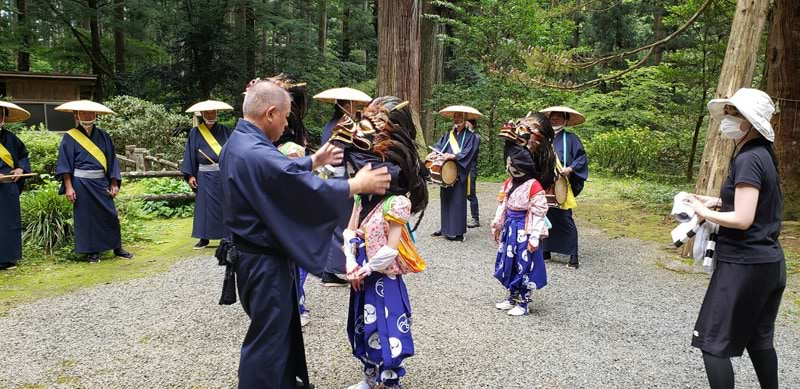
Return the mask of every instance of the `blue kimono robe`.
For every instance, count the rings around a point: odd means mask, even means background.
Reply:
[[[580,194],[589,175],[588,162],[585,150],[577,135],[564,130],[556,135],[553,144],[557,155],[563,166],[574,169],[568,178],[575,197]],[[578,256],[578,232],[573,216],[572,210],[565,210],[555,207],[550,207],[547,216],[553,226],[549,232],[549,237],[542,242],[544,251],[553,252],[573,256]]]
[[[232,239],[239,253],[236,273],[239,295],[243,308],[251,319],[242,347],[239,370],[239,388],[295,388],[297,378],[308,383],[304,348],[299,318],[297,289],[298,265],[317,276],[322,274],[330,246],[330,238],[345,210],[349,199],[349,184],[343,180],[323,180],[313,175],[311,157],[289,160],[280,152],[258,127],[242,118],[224,147],[220,160],[225,224],[232,234]]]
[[[342,232],[348,225],[353,203],[351,198],[343,211],[343,215],[333,233],[331,240],[330,248],[327,257],[327,262],[325,268],[325,272],[336,274],[343,274],[346,272],[345,265],[345,258],[342,250],[343,242]],[[341,117],[341,114],[336,114],[324,127],[321,138],[321,144],[327,143],[332,136],[333,130]],[[347,180],[349,177],[345,170],[342,175],[333,177],[330,179]]]
[[[21,214],[19,197],[24,185],[24,177],[15,182],[9,181],[0,181],[0,264],[9,263],[15,263],[22,258],[21,222]],[[31,169],[26,147],[14,134],[7,130],[0,128],[0,142],[11,154],[14,166],[10,166],[0,159],[0,174],[7,175],[16,168],[20,168],[26,173],[30,173]]]
[[[462,150],[455,156],[458,167],[458,180],[452,187],[440,189],[441,211],[441,232],[443,236],[452,238],[466,233],[467,206],[466,201],[471,179],[469,178],[470,172],[477,163],[477,154],[479,142],[477,134],[464,128],[461,133],[454,135]],[[433,147],[444,153],[450,153],[455,154],[452,147],[449,143],[450,132],[446,132]]]
[[[76,199],[74,207],[75,252],[86,254],[98,253],[109,250],[121,248],[121,236],[119,218],[115,207],[114,200],[108,192],[112,179],[116,179],[121,187],[122,181],[119,162],[116,157],[114,145],[109,135],[101,129],[95,126],[88,138],[105,154],[108,169],[101,178],[85,178],[75,177],[75,170],[103,170],[103,166],[94,157],[69,135],[64,134],[59,150],[56,169],[56,178],[62,181],[60,193],[64,194],[66,189],[63,183],[63,175],[69,173],[72,177],[72,184],[76,194]],[[86,130],[79,125],[78,129],[86,134]]]
[[[200,239],[215,240],[227,237],[223,220],[222,192],[219,175],[218,165],[214,165],[204,156],[198,150],[202,151],[215,162],[219,163],[219,157],[211,148],[201,134],[199,129],[195,127],[190,131],[185,150],[181,170],[186,180],[193,176],[197,179],[197,184],[192,237]],[[217,123],[209,130],[220,145],[224,145],[231,133],[231,129]]]

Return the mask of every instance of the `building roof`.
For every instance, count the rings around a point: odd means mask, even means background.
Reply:
[[[23,72],[13,71],[7,72],[0,72],[0,79],[6,79],[13,78],[18,79],[22,78],[33,79],[68,80],[92,82],[96,82],[97,76],[92,74],[78,74],[56,73]]]

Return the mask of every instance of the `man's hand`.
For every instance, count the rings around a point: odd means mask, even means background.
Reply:
[[[444,155],[447,160],[454,160],[456,159],[456,155],[451,153],[448,153]]]
[[[197,189],[198,187],[198,185],[196,177],[192,176],[191,175],[188,179],[188,183],[191,188],[193,189]]]
[[[115,182],[113,182],[110,186],[108,192],[111,196],[113,198],[115,198],[119,191],[119,187],[117,183]]]
[[[355,176],[347,182],[350,184],[350,195],[351,197],[357,194],[374,194],[383,195],[389,187],[391,182],[391,177],[386,167],[382,167],[377,169],[372,169],[372,164],[368,164],[357,172]]]
[[[538,246],[536,246],[532,245],[530,241],[529,241],[527,246],[527,250],[532,253],[536,252],[538,248]]]
[[[74,204],[76,201],[76,193],[73,187],[69,186],[65,188],[65,195],[68,200],[72,203]]]
[[[343,151],[342,149],[332,145],[331,143],[325,143],[316,153],[312,155],[312,170],[328,164],[333,165],[340,165],[343,160]]]
[[[10,172],[12,176],[13,175],[19,175],[24,174],[24,171],[20,168],[16,168]],[[21,177],[15,177],[11,179],[13,182],[17,182],[20,178]]]
[[[566,167],[562,169],[561,174],[564,176],[569,176],[573,171],[574,170],[570,167]]]

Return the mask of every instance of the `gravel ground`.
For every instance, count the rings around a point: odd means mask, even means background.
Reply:
[[[429,271],[407,278],[413,307],[416,356],[407,360],[408,375],[403,383],[408,388],[707,388],[700,352],[688,344],[707,281],[704,276],[679,274],[660,269],[654,264],[661,254],[657,246],[630,239],[610,239],[586,226],[581,226],[582,258],[580,271],[565,269],[563,263],[549,263],[549,286],[534,295],[532,315],[514,319],[494,309],[493,304],[505,297],[503,289],[491,276],[496,246],[489,242],[488,223],[494,211],[497,184],[481,184],[479,188],[484,226],[470,231],[464,244],[427,237],[438,225],[438,190],[433,189],[428,215],[420,230],[420,250],[429,262]],[[39,385],[47,387],[230,387],[235,385],[239,346],[249,322],[239,306],[222,307],[217,304],[222,271],[209,256],[179,262],[169,272],[150,278],[92,288],[18,307],[0,319],[0,387]],[[346,288],[323,288],[311,277],[306,285],[312,323],[305,329],[305,340],[312,380],[320,388],[341,388],[360,380],[359,365],[351,358],[345,332],[347,297]],[[783,388],[800,388],[800,325],[781,314],[776,337],[781,364],[780,375]],[[750,362],[746,357],[734,361],[739,387],[758,387]]]

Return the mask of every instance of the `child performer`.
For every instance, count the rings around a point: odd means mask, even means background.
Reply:
[[[406,374],[404,360],[415,354],[411,331],[411,311],[408,293],[402,275],[423,270],[426,264],[416,251],[408,221],[412,215],[423,212],[429,200],[425,179],[427,172],[419,157],[415,143],[416,129],[412,120],[412,112],[408,104],[393,96],[386,96],[374,99],[365,110],[361,126],[372,127],[375,132],[373,152],[377,160],[396,166],[389,169],[392,176],[392,185],[384,196],[373,196],[356,199],[348,228],[343,232],[345,254],[347,261],[347,277],[351,284],[350,310],[348,321],[348,337],[355,357],[363,363],[364,380],[348,389],[399,388],[399,380]]]
[[[496,258],[494,275],[509,292],[507,299],[496,304],[497,309],[508,311],[508,315],[515,316],[527,315],[531,289],[542,289],[548,282],[542,253],[539,249],[541,240],[548,235],[545,218],[548,208],[545,192],[555,182],[555,156],[551,145],[554,133],[549,121],[543,114],[535,112],[517,122],[516,127],[517,134],[528,139],[526,147],[510,141],[506,141],[505,150],[506,165],[511,177],[506,180],[499,197],[500,204],[492,224],[492,237],[499,246]]]

